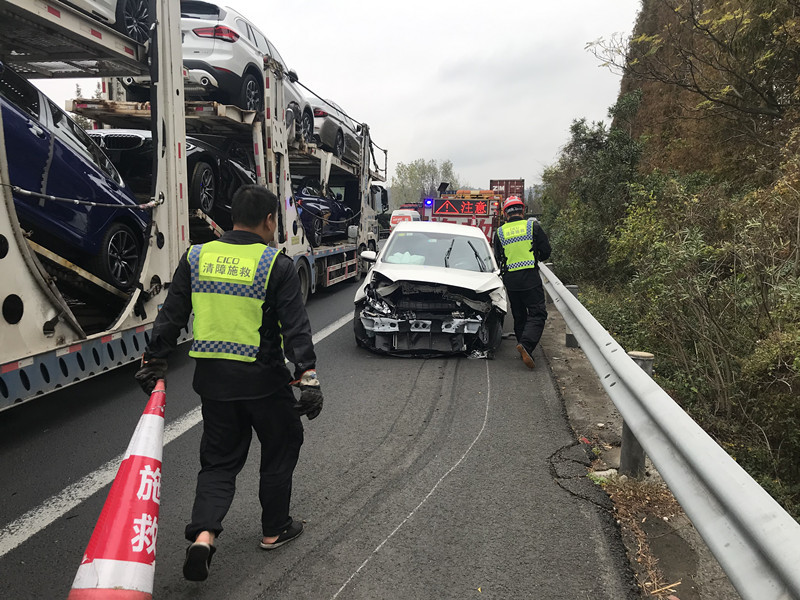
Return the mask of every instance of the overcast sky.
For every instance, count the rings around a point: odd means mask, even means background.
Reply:
[[[229,0],[223,3],[242,13],[271,40],[302,82],[321,96],[333,99],[357,120],[369,124],[374,142],[389,151],[389,176],[398,162],[408,163],[420,158],[452,161],[462,181],[474,187],[487,187],[490,179],[525,178],[527,186],[538,181],[545,166],[551,165],[568,139],[570,125],[573,119],[607,120],[607,108],[615,102],[619,89],[619,78],[603,68],[585,48],[586,43],[615,33],[630,34],[642,0],[481,0],[404,0],[400,2],[366,2],[362,0],[295,0],[291,2],[254,2],[250,0]],[[40,86],[59,103],[74,92],[74,81],[56,86],[49,82]],[[95,85],[86,81],[83,92],[90,95]]]

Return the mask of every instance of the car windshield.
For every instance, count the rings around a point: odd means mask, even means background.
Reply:
[[[387,263],[420,265],[442,267],[479,272],[492,271],[494,267],[489,246],[485,239],[470,236],[456,235],[438,232],[398,232],[391,237],[382,253],[382,260]]]

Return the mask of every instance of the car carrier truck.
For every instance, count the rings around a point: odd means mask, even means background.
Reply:
[[[154,23],[147,43],[139,44],[89,16],[57,0],[0,0],[0,59],[25,77],[116,77],[149,75],[152,84],[151,103],[138,104],[110,99],[69,101],[67,109],[108,125],[150,128],[158,155],[153,171],[152,218],[144,256],[139,268],[137,286],[124,293],[53,252],[30,242],[28,232],[20,227],[11,192],[7,156],[0,116],[0,410],[139,359],[178,261],[190,244],[205,241],[222,232],[220,226],[206,215],[189,210],[187,199],[186,130],[239,136],[251,142],[258,183],[274,191],[281,202],[276,246],[293,258],[306,296],[317,289],[360,276],[359,251],[378,247],[377,213],[385,204],[386,153],[373,144],[365,124],[359,165],[348,164],[311,144],[297,139],[292,128],[287,128],[282,85],[284,75],[275,62],[264,63],[265,110],[258,114],[211,102],[184,102],[179,5],[171,0],[153,0]],[[292,191],[292,179],[311,176],[340,193],[356,215],[345,240],[312,249],[304,233]],[[187,327],[181,341],[191,338]]]

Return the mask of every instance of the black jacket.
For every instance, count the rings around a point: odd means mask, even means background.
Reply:
[[[493,238],[493,245],[495,257],[503,272],[503,280],[507,290],[521,291],[541,286],[541,279],[539,275],[538,263],[547,260],[551,254],[551,247],[548,237],[538,222],[534,220],[533,227],[533,239],[531,248],[536,259],[537,266],[533,268],[527,268],[511,272],[505,270],[506,259],[503,247],[496,231]]]
[[[255,361],[250,363],[228,359],[206,358],[197,359],[193,383],[193,388],[201,397],[214,400],[240,400],[261,398],[272,394],[279,387],[287,384],[293,379],[284,361],[284,356],[295,365],[294,379],[298,379],[304,371],[315,368],[315,356],[310,325],[302,299],[299,279],[292,260],[280,252],[276,258],[267,284],[267,298],[263,305],[263,317],[260,332],[260,349]],[[165,358],[175,349],[180,330],[186,326],[192,310],[191,297],[191,269],[185,253],[174,274],[167,297],[155,321],[150,341],[145,352],[145,358]],[[254,233],[239,230],[224,232],[219,241],[231,244],[263,243],[262,239]]]

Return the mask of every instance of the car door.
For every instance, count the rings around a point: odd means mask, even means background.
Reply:
[[[87,135],[64,111],[48,100],[47,104],[54,138],[54,152],[47,177],[47,194],[61,197],[108,204],[133,203],[127,200],[127,193],[121,189],[121,179],[109,160]],[[106,225],[114,216],[118,209],[58,202],[52,202],[48,210],[63,223],[63,237],[74,246],[92,254]]]
[[[237,28],[241,32],[243,37],[239,39],[244,42],[247,47],[249,53],[252,57],[253,61],[256,62],[257,57],[263,57],[267,52],[267,47],[259,47],[256,37],[250,24],[244,18],[236,18],[235,21]]]

